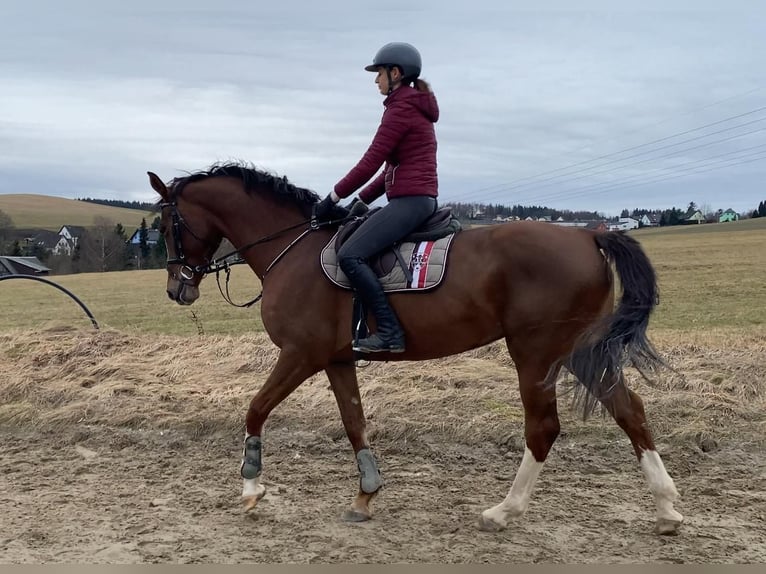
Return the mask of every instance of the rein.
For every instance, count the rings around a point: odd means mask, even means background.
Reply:
[[[219,291],[226,302],[233,306],[243,308],[250,307],[261,299],[263,295],[263,289],[257,296],[247,303],[241,304],[234,303],[229,293],[229,281],[232,266],[246,263],[242,253],[258,245],[266,243],[278,238],[290,231],[308,225],[306,229],[280,252],[267,267],[261,280],[262,282],[273,267],[299,242],[311,232],[342,223],[349,218],[319,222],[313,217],[258,239],[205,264],[191,266],[187,261],[182,247],[181,236],[182,227],[188,231],[195,239],[206,244],[210,244],[194,233],[181,215],[176,201],[164,202],[159,205],[160,209],[171,208],[173,237],[176,254],[175,258],[167,260],[167,265],[180,264],[179,274],[181,282],[190,281],[196,275],[207,275],[215,273]],[[221,270],[226,273],[225,292],[221,285],[220,276]],[[236,255],[235,259],[229,261],[229,258]]]

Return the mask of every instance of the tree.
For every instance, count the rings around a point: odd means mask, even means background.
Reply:
[[[6,243],[15,227],[12,218],[6,213],[2,210],[0,210],[0,252],[5,251]]]
[[[124,269],[125,263],[125,240],[116,233],[116,225],[107,218],[98,216],[94,218],[94,226],[88,229],[78,243],[82,243],[79,270],[83,272],[94,271],[104,272]]]
[[[154,268],[163,268],[166,266],[167,258],[167,251],[164,239],[161,237],[151,249],[151,255],[149,267]]]
[[[148,243],[148,230],[146,220],[145,218],[142,218],[141,223],[139,230],[139,246],[140,256],[143,261],[146,261],[149,257],[150,251],[150,247]]]

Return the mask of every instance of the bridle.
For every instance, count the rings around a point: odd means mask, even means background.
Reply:
[[[196,240],[203,244],[207,245],[211,256],[218,247],[196,234],[183,217],[178,207],[176,199],[158,204],[161,211],[167,208],[171,210],[171,227],[174,245],[175,257],[166,259],[166,268],[169,274],[185,286],[195,286],[193,282],[196,276],[204,276],[212,273],[216,273],[216,281],[222,296],[229,304],[238,307],[250,307],[261,299],[263,295],[263,291],[249,302],[242,304],[234,303],[229,294],[229,283],[231,267],[235,265],[247,263],[241,254],[251,248],[278,238],[288,232],[301,227],[309,226],[299,235],[283,250],[272,261],[266,269],[261,280],[263,281],[269,272],[286,254],[293,247],[311,232],[340,223],[345,220],[336,220],[318,223],[315,218],[305,220],[258,239],[238,249],[232,251],[216,259],[207,258],[206,264],[193,265],[189,262],[183,249],[182,240],[182,231],[186,231]],[[220,276],[222,270],[226,275],[226,291],[221,287]],[[177,273],[171,270],[171,265],[179,265]]]

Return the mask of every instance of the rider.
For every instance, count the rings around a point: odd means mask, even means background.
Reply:
[[[421,56],[415,47],[407,43],[394,42],[382,46],[365,70],[377,73],[375,81],[381,93],[387,97],[382,101],[385,108],[380,125],[368,149],[353,169],[335,185],[334,190],[316,206],[315,216],[319,220],[329,220],[337,212],[337,201],[352,194],[373,176],[385,162],[385,169],[359,193],[358,200],[367,205],[385,193],[388,203],[363,222],[338,252],[338,263],[356,292],[376,318],[377,332],[358,341],[352,349],[361,352],[403,352],[405,348],[404,332],[373,270],[368,266],[368,259],[408,235],[437,210],[438,185],[436,152],[437,148],[434,125],[439,115],[437,101],[428,83],[419,78],[421,71]]]

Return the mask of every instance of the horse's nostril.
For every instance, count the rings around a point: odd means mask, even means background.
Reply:
[[[166,291],[166,292],[170,300],[175,300],[175,296],[173,292],[169,290]]]

